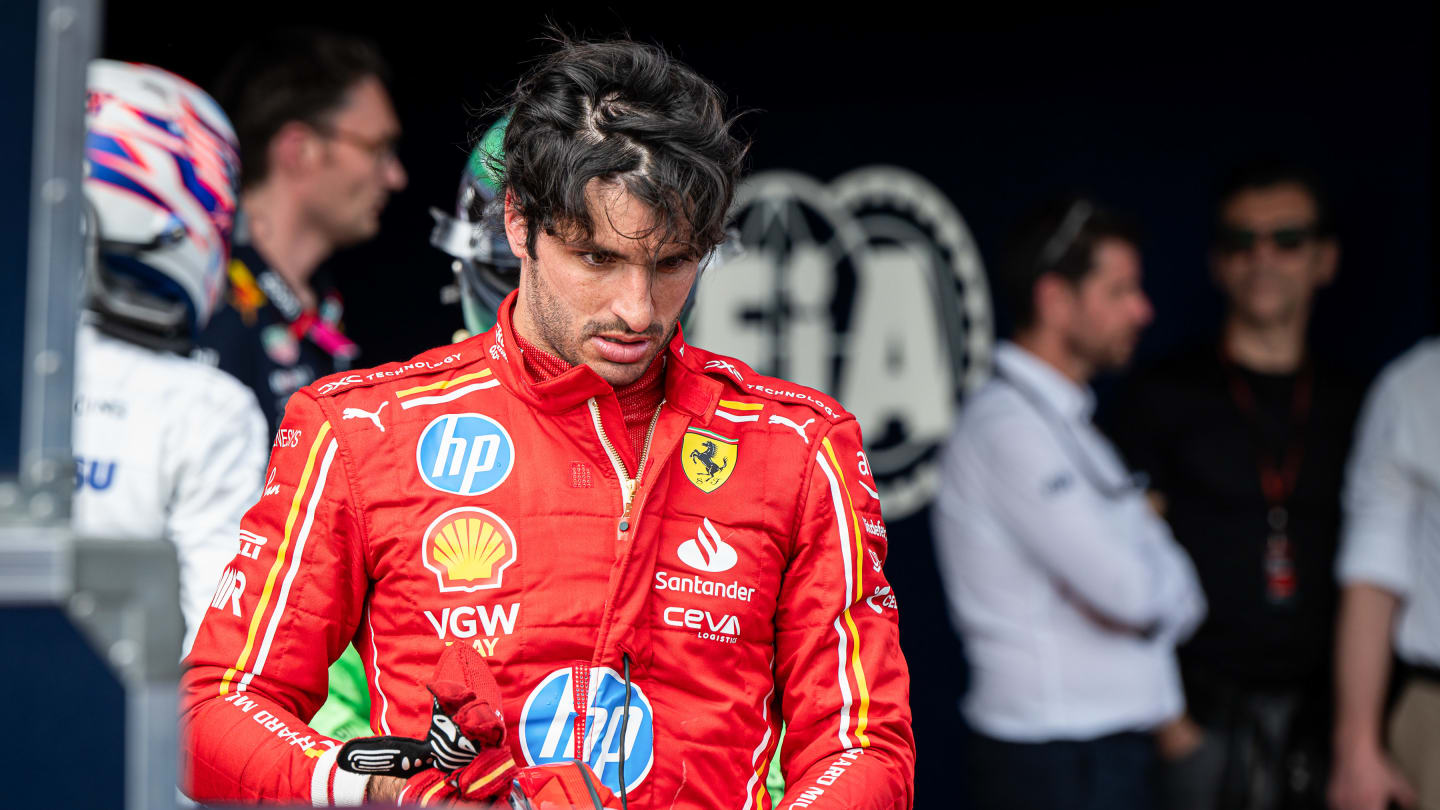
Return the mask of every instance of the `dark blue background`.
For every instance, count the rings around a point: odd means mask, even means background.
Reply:
[[[895,3],[869,7],[863,16],[775,9],[760,5],[714,4],[705,20],[678,5],[583,9],[517,4],[471,4],[431,13],[367,15],[347,5],[255,3],[223,29],[198,37],[181,16],[149,11],[169,5],[134,1],[110,4],[104,46],[107,56],[156,62],[208,84],[235,43],[282,22],[329,25],[363,33],[377,40],[395,68],[397,105],[407,133],[400,154],[410,172],[410,187],[391,201],[381,237],[334,260],[350,307],[349,326],[371,363],[400,359],[448,339],[459,314],[439,308],[435,291],[448,280],[447,262],[427,244],[430,205],[450,207],[476,118],[472,111],[493,103],[544,45],[537,41],[546,16],[583,33],[621,32],[663,43],[720,85],[747,114],[752,169],[792,168],[827,180],[856,165],[899,163],[929,177],[959,206],[988,257],[1022,208],[1058,191],[1085,190],[1138,215],[1144,228],[1147,282],[1159,314],[1141,349],[1141,359],[1211,329],[1220,307],[1208,281],[1205,256],[1213,188],[1227,166],[1257,154],[1282,152],[1320,168],[1340,205],[1344,245],[1343,276],[1321,301],[1315,339],[1357,372],[1368,373],[1412,343],[1432,323],[1432,13],[1428,7],[1264,8],[1216,3],[1161,10],[1115,7],[1051,14],[983,9],[938,18]]]
[[[5,180],[0,185],[0,278],[0,370],[0,428],[0,476],[14,475],[18,467],[20,400],[20,373],[29,219],[29,188],[31,168],[37,2],[0,3],[0,99],[4,99],[7,121],[0,129],[0,153],[6,160]]]
[[[859,165],[891,162],[929,176],[960,208],[988,257],[1021,209],[1055,192],[1081,188],[1140,216],[1148,281],[1159,314],[1141,347],[1141,361],[1213,330],[1221,309],[1207,279],[1205,255],[1214,185],[1228,165],[1256,154],[1283,152],[1320,168],[1339,204],[1344,255],[1341,278],[1321,298],[1313,335],[1318,349],[1361,376],[1370,374],[1435,325],[1432,220],[1432,12],[1427,5],[1259,8],[1224,4],[1191,4],[1160,10],[1114,7],[1047,15],[1032,11],[982,11],[938,17],[892,4],[867,6],[863,16],[714,4],[572,11],[519,4],[472,4],[446,11],[387,4],[370,17],[361,6],[261,2],[230,7],[228,25],[201,27],[195,5],[130,1],[109,4],[104,42],[106,56],[154,62],[208,84],[238,41],[281,23],[327,24],[372,35],[395,65],[397,102],[408,134],[401,150],[412,184],[391,203],[380,239],[334,260],[349,306],[348,324],[370,364],[399,359],[449,339],[459,312],[439,307],[437,291],[448,279],[447,262],[427,245],[429,205],[450,206],[477,107],[493,102],[541,46],[535,41],[546,15],[590,34],[630,33],[664,43],[720,85],[748,114],[753,169],[791,168],[826,180]],[[955,702],[963,685],[963,666],[945,615],[923,515],[891,526],[890,573],[904,606],[902,633],[912,672],[919,757],[919,798],[927,806],[949,802],[958,740]],[[6,145],[14,168],[28,150],[25,104],[12,103]],[[6,202],[2,248],[15,260],[13,203]],[[14,99],[26,84],[16,68],[5,71],[6,97]]]

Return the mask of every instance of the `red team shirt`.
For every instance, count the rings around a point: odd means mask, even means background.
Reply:
[[[200,800],[342,803],[360,798],[361,780],[334,767],[338,744],[305,726],[327,695],[327,666],[353,641],[365,664],[374,732],[423,738],[431,721],[427,683],[446,644],[469,644],[488,660],[504,697],[509,746],[521,765],[581,758],[617,793],[622,759],[631,808],[769,808],[764,778],[784,721],[785,808],[906,808],[912,805],[914,754],[907,669],[899,647],[896,602],[882,569],[887,550],[880,507],[854,418],[822,393],[756,374],[742,363],[686,345],[678,333],[665,352],[665,391],[640,474],[613,388],[584,365],[541,383],[532,383],[512,338],[511,296],[492,331],[401,363],[326,377],[293,397],[275,441],[264,495],[243,520],[239,553],[225,571],[188,662],[182,685],[186,792]],[[630,660],[630,706],[623,749],[624,659]]]

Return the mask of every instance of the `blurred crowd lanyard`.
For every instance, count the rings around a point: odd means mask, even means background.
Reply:
[[[1303,364],[1294,382],[1286,447],[1276,456],[1267,453],[1264,446],[1258,410],[1253,390],[1222,347],[1221,360],[1228,378],[1231,398],[1247,422],[1255,449],[1261,489],[1267,505],[1268,536],[1263,559],[1267,601],[1274,606],[1292,606],[1298,590],[1294,543],[1289,533],[1289,501],[1294,492],[1304,454],[1304,429],[1311,409],[1314,377],[1313,366],[1308,359]]]

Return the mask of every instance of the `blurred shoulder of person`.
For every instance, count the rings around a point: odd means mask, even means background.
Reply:
[[[1099,371],[1124,367],[1153,312],[1142,290],[1138,237],[1122,218],[1084,198],[1061,201],[1038,210],[1017,231],[1001,268],[1001,286],[1014,316],[1015,336],[997,349],[995,375],[966,403],[942,455],[942,480],[933,519],[942,580],[971,665],[971,685],[961,707],[971,730],[967,774],[975,806],[1042,808],[1063,806],[1150,807],[1153,801],[1154,732],[1179,717],[1184,708],[1173,648],[1203,617],[1206,604],[1191,564],[1109,443],[1091,422],[1095,399],[1087,383]]]
[[[1316,296],[1337,274],[1341,246],[1323,187],[1312,172],[1290,164],[1268,161],[1242,166],[1227,177],[1217,198],[1210,258],[1211,276],[1227,302],[1219,335],[1176,352],[1129,382],[1104,422],[1130,464],[1144,472],[1178,540],[1192,556],[1212,607],[1207,619],[1180,652],[1190,713],[1206,733],[1206,747],[1166,776],[1176,790],[1191,797],[1174,806],[1214,807],[1222,794],[1255,807],[1280,807],[1292,793],[1316,802],[1322,787],[1328,723],[1328,676],[1336,592],[1331,574],[1340,524],[1339,495],[1346,455],[1363,387],[1312,349],[1308,330]]]
[[[286,402],[294,392],[321,377],[351,368],[360,350],[343,332],[343,300],[323,264],[337,249],[367,241],[379,232],[381,214],[391,194],[404,188],[408,179],[395,151],[401,130],[387,87],[389,69],[372,43],[347,35],[295,28],[274,33],[247,46],[234,57],[217,85],[216,96],[235,123],[241,159],[241,216],[228,273],[227,298],[200,339],[199,357],[234,375],[256,392],[272,432],[277,430]]]
[[[237,154],[229,122],[210,98],[186,80],[153,66],[97,60],[89,68],[84,190],[87,214],[86,298],[78,332],[73,441],[76,460],[74,527],[84,537],[169,540],[177,546],[181,572],[181,605],[186,627],[184,646],[187,650],[203,615],[216,597],[216,583],[235,552],[242,513],[259,498],[267,451],[264,418],[252,393],[228,375],[187,357],[197,330],[205,324],[220,291],[236,197]]]
[[[1440,579],[1440,409],[1440,339],[1432,336],[1386,367],[1368,395],[1346,474],[1344,495],[1345,525],[1336,570],[1342,589],[1336,656],[1336,724],[1333,740],[1335,766],[1329,788],[1330,804],[1337,810],[1372,810],[1393,800],[1406,807],[1440,807],[1440,590],[1434,586]],[[1385,710],[1392,660],[1399,662],[1397,698],[1387,715]]]

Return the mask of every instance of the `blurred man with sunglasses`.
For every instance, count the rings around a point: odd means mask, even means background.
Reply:
[[[1132,465],[1145,471],[1178,539],[1193,556],[1211,607],[1208,619],[1180,652],[1190,719],[1164,741],[1167,805],[1178,808],[1265,808],[1308,806],[1322,799],[1328,736],[1328,676],[1336,595],[1332,570],[1340,521],[1338,494],[1361,390],[1310,353],[1307,334],[1316,292],[1335,278],[1340,250],[1324,195],[1314,176],[1297,167],[1268,163],[1244,167],[1231,175],[1219,196],[1211,258],[1212,276],[1228,303],[1219,339],[1166,360],[1138,378],[1114,412],[1111,431]]]
[[[289,29],[251,44],[234,58],[219,82],[215,95],[235,123],[242,155],[242,225],[237,231],[227,304],[218,312],[201,339],[209,358],[254,389],[274,435],[290,395],[320,377],[349,368],[359,350],[343,333],[341,299],[320,266],[335,250],[373,238],[379,230],[379,216],[391,193],[404,189],[408,178],[394,150],[401,128],[385,85],[389,70],[372,44],[343,34]]]

